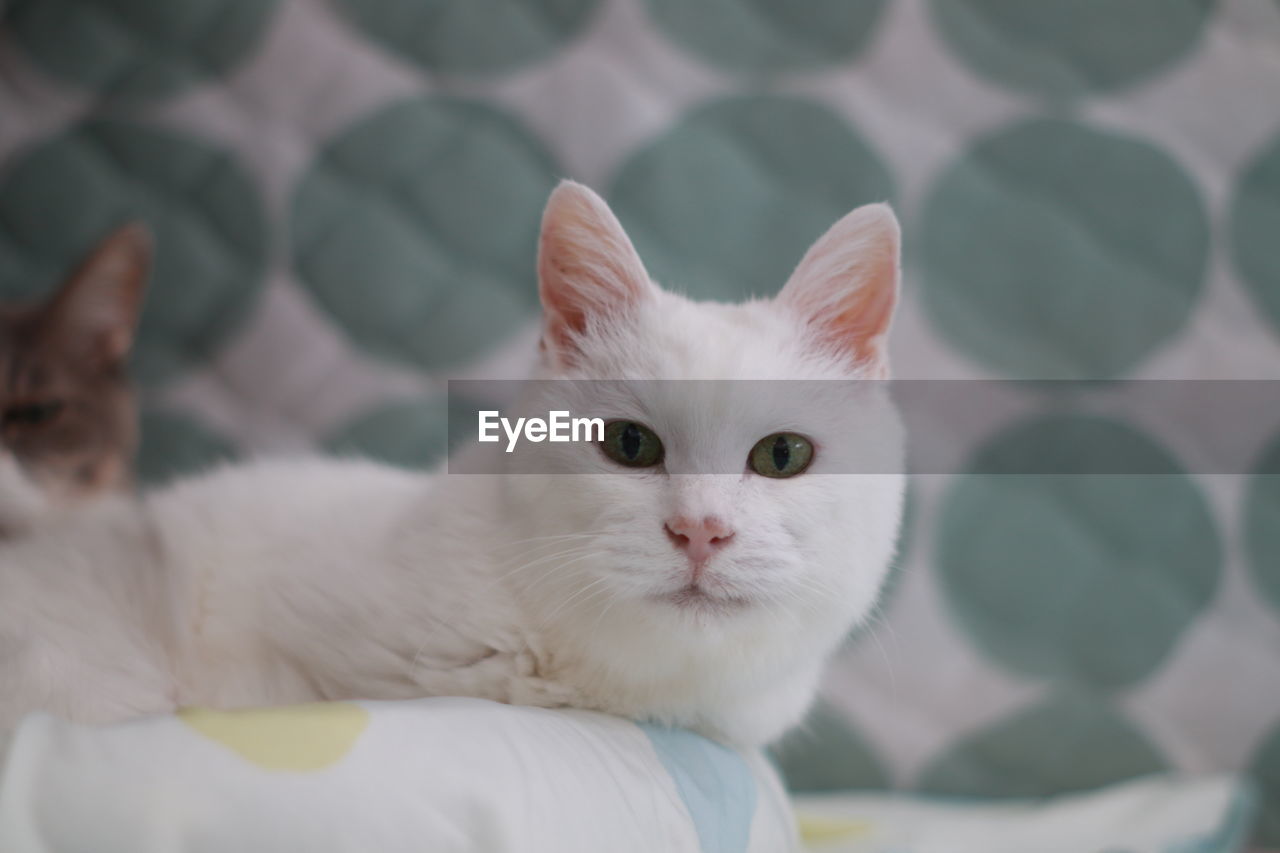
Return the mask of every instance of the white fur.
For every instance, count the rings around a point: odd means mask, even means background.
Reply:
[[[13,454],[0,448],[0,536],[13,536],[26,533],[41,519],[53,512],[53,505],[46,492],[30,479]]]
[[[199,476],[133,502],[112,497],[0,551],[0,732],[37,707],[82,720],[106,721],[193,704],[225,707],[358,697],[385,699],[457,693],[539,706],[569,704],[691,727],[736,743],[765,743],[798,721],[811,703],[824,662],[853,624],[870,610],[891,557],[901,506],[902,476],[841,473],[859,442],[881,441],[875,452],[895,461],[902,453],[895,434],[886,439],[861,428],[864,418],[892,416],[877,393],[826,394],[823,399],[777,398],[754,383],[723,383],[691,397],[674,384],[635,383],[591,401],[532,399],[526,405],[591,403],[591,414],[642,420],[663,438],[672,470],[710,464],[730,473],[667,473],[662,469],[622,469],[589,444],[541,444],[510,462],[541,473],[414,475],[366,462],[319,459],[260,461]],[[883,365],[859,365],[814,339],[805,301],[830,307],[836,290],[857,291],[859,279],[792,281],[784,298],[732,306],[696,303],[643,282],[591,302],[587,328],[549,337],[539,376],[586,379],[847,379],[882,373]],[[688,584],[688,563],[661,528],[667,517],[717,515],[737,532],[705,570],[706,602],[685,607],[662,598]],[[562,285],[590,293],[581,280],[556,283],[549,253],[578,250],[603,228],[609,253],[631,251],[619,227],[591,213],[604,205],[588,191],[570,184],[553,197],[546,226],[555,238],[557,205],[576,205],[589,224],[564,245],[543,241],[544,302]],[[810,472],[775,481],[746,471],[745,460],[755,440],[782,429],[804,433],[818,449]],[[610,272],[640,269],[637,258],[611,260]],[[572,395],[580,386],[562,382],[546,394]]]

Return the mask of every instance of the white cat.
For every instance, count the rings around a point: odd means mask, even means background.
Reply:
[[[892,555],[904,488],[900,474],[846,474],[867,411],[888,411],[880,395],[852,394],[844,403],[780,408],[762,384],[725,382],[691,397],[672,392],[677,383],[638,383],[593,405],[613,422],[605,444],[532,444],[540,473],[416,475],[361,461],[265,461],[214,471],[142,498],[104,501],[43,534],[0,548],[0,733],[35,708],[93,723],[192,705],[225,707],[353,698],[388,699],[448,693],[547,706],[566,704],[679,725],[742,745],[767,742],[801,719],[813,698],[824,662],[853,624],[870,611]],[[889,207],[871,204],[847,215],[813,246],[777,298],[732,305],[697,303],[654,286],[616,218],[592,191],[567,181],[553,193],[543,221],[538,268],[545,317],[538,378],[843,380],[887,377],[885,342],[899,287],[899,233]],[[901,446],[895,435],[874,451],[900,472]],[[718,466],[721,473],[671,473]]]

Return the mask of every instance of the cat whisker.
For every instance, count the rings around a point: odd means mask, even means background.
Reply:
[[[593,624],[592,631],[593,634],[603,623],[604,617],[615,604],[622,598],[611,590],[606,589],[606,592],[613,594],[608,602],[598,615],[596,620]]]
[[[776,602],[770,602],[764,606],[766,611],[776,622],[786,624],[792,627],[796,627],[800,624],[798,618],[784,609]]]
[[[595,547],[594,543],[586,542],[571,542],[546,543],[543,547],[536,546],[523,553],[514,553],[507,557],[498,561],[500,566],[509,566],[520,560],[533,559],[553,558],[557,555],[583,548]],[[554,550],[547,551],[547,546],[552,546]]]
[[[520,559],[526,560],[520,566],[516,566],[512,571],[518,571],[522,566],[531,565],[544,560],[552,560],[559,557],[598,547],[592,544],[577,544],[551,552],[540,554],[525,554],[514,556],[500,564],[503,568],[512,566]]]
[[[531,586],[548,583],[557,572],[583,560],[602,555],[604,551],[584,553],[572,552],[578,555],[564,562],[553,562],[538,572]],[[574,590],[574,594],[582,593],[584,589]]]
[[[571,533],[532,537],[521,539],[505,541],[494,547],[499,550],[517,547],[536,542],[554,542],[577,539],[583,539],[608,534],[609,530],[599,530],[597,531],[586,531]]]
[[[812,604],[797,590],[788,586],[785,586],[780,589],[776,588],[761,588],[762,598],[766,600],[775,599],[780,595],[785,596],[787,601],[795,603],[797,605],[805,606],[806,613]]]
[[[897,677],[892,658],[883,643],[880,636],[880,629],[884,628],[888,630],[893,642],[897,644],[897,638],[881,603],[877,602],[873,609],[868,613],[862,626],[865,633],[869,635],[876,645],[888,671],[890,676],[892,694],[897,696],[898,684]]]
[[[873,626],[869,633],[874,641],[884,661],[890,675],[891,689],[891,694],[896,697],[898,686],[896,670],[888,653],[880,639],[877,632]]]
[[[560,559],[565,557],[574,556],[592,550],[593,546],[581,546],[567,549],[551,554],[540,556],[495,578],[495,583],[504,581],[515,575],[535,566]]]
[[[763,593],[756,598],[757,603],[774,622],[795,625],[797,621],[795,616],[787,611],[778,600],[768,593],[772,592],[761,587],[755,591]],[[789,595],[796,595],[793,591],[787,590]]]
[[[566,607],[589,590],[609,580],[609,576],[602,576],[571,595],[554,608],[552,612],[545,617],[545,621],[549,623]],[[577,558],[574,562],[579,562],[589,556],[600,556],[607,552],[598,552],[598,553]]]
[[[838,596],[838,591],[830,584],[824,581],[818,579],[802,577],[794,579],[800,586],[815,594],[819,597],[829,598]],[[815,612],[820,602],[812,601],[807,601],[808,609]],[[799,597],[798,593],[795,594]]]
[[[580,602],[579,605],[584,607],[603,598],[608,598],[613,592],[607,587],[600,587]],[[610,605],[616,599],[616,595],[610,599]]]

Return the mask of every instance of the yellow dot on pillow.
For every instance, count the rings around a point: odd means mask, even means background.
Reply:
[[[846,841],[866,837],[872,834],[874,827],[869,821],[825,817],[803,813],[796,816],[802,838],[806,845],[820,845],[840,841]]]
[[[198,708],[180,709],[177,716],[195,731],[227,747],[251,763],[269,770],[311,772],[333,765],[347,754],[369,723],[369,713],[361,706],[345,703],[324,703],[275,708],[223,711]]]

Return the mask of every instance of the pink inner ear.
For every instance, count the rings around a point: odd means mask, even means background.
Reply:
[[[885,252],[886,256],[852,272],[853,279],[861,282],[840,304],[834,315],[827,318],[815,318],[822,333],[832,345],[847,347],[859,363],[877,361],[882,358],[885,339],[896,303],[897,273],[895,256]]]
[[[545,315],[546,343],[558,349],[569,348],[573,339],[586,330],[588,316],[584,301],[579,295],[571,292],[569,286],[561,285],[550,287],[543,286],[541,297]],[[558,257],[554,260],[546,260],[540,263],[540,279],[544,282],[551,280],[563,280],[581,276],[583,271],[575,268]],[[543,256],[549,254],[544,247]]]
[[[68,346],[81,348],[89,360],[105,364],[120,362],[130,350],[150,269],[152,252],[150,234],[140,225],[134,224],[118,229],[102,241],[81,263],[47,305],[45,321],[50,333],[61,336]]]
[[[899,234],[896,219],[887,205],[868,205],[854,211],[838,222],[806,253],[779,297],[799,312],[824,346],[846,352],[855,363],[887,370],[885,346],[897,299],[899,276]]]
[[[539,285],[544,314],[544,348],[565,359],[572,358],[575,340],[586,332],[592,318],[605,318],[625,311],[649,293],[651,284],[636,251],[620,225],[603,200],[585,186],[565,181],[553,192],[544,214],[539,249]]]

